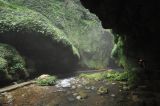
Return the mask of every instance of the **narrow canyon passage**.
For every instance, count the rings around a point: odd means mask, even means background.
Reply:
[[[159,20],[160,16],[160,2],[157,0],[148,1],[142,0],[129,0],[127,1],[113,0],[48,0],[0,0],[0,83],[0,106],[160,106],[160,63],[159,32],[160,24]]]

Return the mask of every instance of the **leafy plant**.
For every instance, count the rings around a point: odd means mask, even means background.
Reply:
[[[26,78],[28,75],[28,74],[25,68],[25,62],[21,56],[19,54],[13,47],[6,44],[4,44],[0,43],[0,74],[1,72],[0,76],[0,80],[4,80],[10,78],[8,79],[12,81],[15,80],[19,80],[20,77]]]
[[[37,78],[36,81],[37,84],[43,86],[48,86],[55,85],[57,80],[57,77],[55,76],[49,76],[51,75],[47,76],[43,78]]]

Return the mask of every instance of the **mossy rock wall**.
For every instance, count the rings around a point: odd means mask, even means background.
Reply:
[[[48,19],[49,19],[51,23],[65,33],[65,35],[72,43],[78,50],[81,58],[79,63],[81,67],[88,68],[106,68],[107,66],[110,55],[113,45],[113,38],[111,32],[103,29],[99,20],[96,16],[92,14],[86,9],[81,5],[80,0],[4,0],[20,6],[23,6],[30,9],[40,13]]]
[[[26,69],[26,65],[24,60],[16,50],[12,47],[8,45],[0,43],[0,81],[1,85],[0,86],[2,86],[5,81],[5,83],[15,81],[23,78],[24,79],[28,77],[29,75],[29,74]]]
[[[31,10],[25,7],[14,5],[0,0],[0,31],[0,41],[1,43],[5,43],[13,46],[19,52],[21,56],[23,56],[26,62],[26,67],[28,72],[32,74],[29,75],[33,76],[33,74],[48,73],[55,73],[68,72],[72,71],[76,68],[78,59],[79,59],[79,54],[77,50],[70,41],[66,38],[64,33],[60,30],[52,25],[52,24],[46,17],[39,13]]]

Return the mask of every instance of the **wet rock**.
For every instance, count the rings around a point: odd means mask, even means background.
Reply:
[[[81,90],[78,94],[81,98],[82,99],[86,99],[88,96],[86,92],[82,91]]]
[[[91,88],[91,90],[95,90],[96,89],[93,85]]]
[[[116,83],[112,83],[112,85],[116,85]]]
[[[76,86],[74,85],[70,88],[72,89],[76,89]]]
[[[88,90],[94,90],[97,89],[93,86],[85,86],[85,89]]]
[[[90,90],[91,88],[92,87],[85,86],[86,91],[87,90]]]
[[[138,95],[132,95],[132,100],[135,102],[141,101],[140,100],[139,98]]]
[[[97,94],[102,95],[103,95],[108,93],[108,88],[104,86],[102,86],[98,88]]]
[[[128,90],[131,89],[127,86],[123,86],[123,90]]]
[[[67,100],[70,102],[72,102],[76,100],[72,97],[68,97]]]
[[[76,98],[77,100],[81,100],[81,96],[77,96]]]
[[[57,81],[56,87],[57,87],[70,88],[71,86],[71,82],[74,82],[75,80],[75,78],[67,78],[69,79],[65,79]]]
[[[77,93],[73,93],[73,96],[77,96],[79,94]]]
[[[45,74],[44,74],[40,76],[36,79],[44,79],[49,77],[51,75]]]
[[[9,95],[6,95],[8,105],[9,104],[11,104],[12,103],[14,99],[12,95],[8,94]]]
[[[127,85],[127,82],[120,82],[120,84],[125,85]]]
[[[115,97],[115,94],[111,94],[111,97]]]
[[[9,93],[6,92],[1,93],[2,96],[5,96]]]
[[[17,82],[13,82],[14,85],[19,84]]]
[[[22,97],[25,97],[25,94],[22,94]]]
[[[81,88],[82,86],[83,85],[79,84],[78,83],[77,88]]]

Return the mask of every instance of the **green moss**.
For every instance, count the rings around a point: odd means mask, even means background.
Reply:
[[[11,2],[10,3],[25,7],[42,14],[44,16],[48,19],[53,26],[55,26],[60,29],[61,32],[64,32],[65,35],[74,46],[78,49],[80,57],[81,57],[80,62],[80,66],[85,68],[89,68],[96,69],[105,68],[107,65],[111,50],[113,46],[113,40],[111,35],[112,34],[107,31],[103,29],[100,22],[96,16],[92,14],[86,9],[81,5],[80,0],[4,0],[9,2]]]
[[[38,78],[36,79],[36,83],[41,86],[48,86],[55,85],[57,80],[57,77],[55,76],[50,76],[49,74],[49,76],[42,78]]]
[[[104,79],[104,78],[101,73],[87,74],[83,73],[78,76],[81,78],[85,78],[90,79],[93,80],[91,79],[98,81]]]
[[[78,76],[81,78],[87,78],[87,79],[99,81],[100,80],[111,80],[115,81],[113,80],[118,81],[127,81],[128,79],[128,72],[126,71],[122,72],[110,71],[104,71],[106,72],[97,73],[89,74],[85,74],[83,73]]]
[[[0,71],[4,71],[2,70],[5,69],[7,66],[7,61],[3,58],[0,57]]]
[[[52,25],[52,24],[46,17],[39,13],[29,9],[28,8],[15,5],[7,3],[8,2],[2,2],[4,1],[0,0],[1,1],[0,10],[1,8],[0,15],[0,34],[2,35],[3,33],[12,32],[20,32],[24,31],[29,32],[36,32],[45,36],[48,37],[52,38],[55,41],[63,44],[71,48],[71,49],[75,55],[79,56],[78,52],[75,47],[74,48],[72,44],[64,35],[64,33],[57,28]]]
[[[25,63],[23,59],[16,50],[12,47],[8,45],[4,44],[1,44],[0,42],[0,81],[8,80],[9,81],[18,80],[22,78],[28,77],[28,74],[25,68]]]
[[[115,44],[113,50],[112,48],[112,53],[111,53],[113,58],[115,58],[115,59],[119,65],[119,66],[123,66],[123,67],[126,71],[128,78],[128,84],[131,86],[135,86],[137,83],[139,79],[138,80],[138,76],[137,72],[139,72],[140,71],[138,67],[140,66],[137,65],[137,61],[134,61],[136,60],[132,58],[134,57],[130,57],[128,56],[127,58],[127,55],[125,51],[126,50],[128,49],[125,47],[126,43],[125,45],[125,40],[122,36],[115,34],[114,36],[115,40]]]
[[[99,95],[103,95],[108,93],[108,88],[104,86],[100,86],[102,87],[99,87],[97,92]]]

